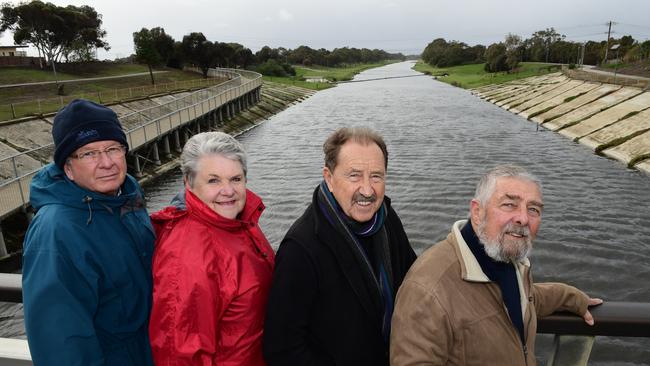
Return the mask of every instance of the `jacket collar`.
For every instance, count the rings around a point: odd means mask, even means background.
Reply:
[[[457,256],[460,260],[461,268],[461,277],[465,280],[471,282],[491,282],[487,276],[482,270],[480,265],[471,251],[468,245],[465,241],[460,231],[463,226],[467,223],[467,220],[459,220],[454,223],[450,236],[451,242],[457,244],[453,246]],[[530,263],[527,257],[524,261],[514,264],[517,267],[518,277],[524,272],[524,267],[530,267]]]
[[[200,221],[208,225],[231,231],[239,230],[243,227],[249,227],[256,226],[261,215],[265,207],[260,197],[248,189],[246,191],[246,202],[242,211],[237,219],[231,219],[221,216],[209,207],[190,191],[186,189],[185,196],[186,204],[188,213]]]

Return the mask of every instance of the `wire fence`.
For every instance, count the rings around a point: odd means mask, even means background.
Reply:
[[[89,92],[49,98],[39,98],[29,101],[4,104],[0,104],[0,121],[4,121],[55,112],[62,107],[75,99],[88,99],[103,104],[107,104],[134,99],[156,94],[170,93],[175,91],[209,87],[209,86],[221,83],[223,79],[215,75],[208,78],[203,78],[166,83],[118,89],[112,89],[107,91]]]

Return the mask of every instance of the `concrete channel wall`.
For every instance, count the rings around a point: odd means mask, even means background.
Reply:
[[[611,83],[601,82],[594,79],[587,80],[578,73],[568,72],[564,74],[557,73],[517,80],[499,85],[490,85],[472,90],[473,94],[542,126],[559,133],[590,148],[596,152],[617,160],[627,165],[650,174],[650,92],[646,84],[633,83],[627,79],[624,83],[611,84],[613,78],[605,79]]]

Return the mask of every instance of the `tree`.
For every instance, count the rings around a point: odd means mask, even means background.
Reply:
[[[182,42],[175,41],[173,45],[173,50],[171,55],[167,63],[167,66],[178,69],[182,70],[186,59],[185,55],[184,55]]]
[[[236,43],[229,43],[230,47],[232,48],[233,52],[231,59],[235,67],[247,68],[248,65],[254,63],[255,57],[250,49],[247,48],[240,44]]]
[[[209,68],[216,66],[218,61],[218,52],[217,45],[207,40],[205,36],[200,32],[193,32],[188,35],[184,36],[182,42],[182,48],[185,59],[189,61],[199,68],[206,79]]]
[[[152,85],[155,84],[152,67],[162,64],[162,57],[156,48],[154,39],[152,33],[147,28],[143,28],[138,32],[134,32],[133,37],[136,59],[136,61],[147,65],[149,70]]]
[[[163,64],[168,65],[174,53],[174,48],[175,40],[170,35],[166,34],[164,28],[160,27],[156,27],[149,30],[153,41],[154,47],[160,56]]]
[[[174,53],[174,39],[165,33],[164,28],[156,27],[150,30],[143,28],[138,32],[133,33],[134,46],[136,54],[136,61],[147,65],[149,70],[152,84],[155,84],[152,68],[163,64],[168,65]]]
[[[54,62],[58,62],[63,55],[67,55],[79,51],[87,53],[87,49],[98,48],[109,49],[108,43],[103,40],[107,32],[101,29],[102,22],[101,17],[91,6],[82,6],[78,7],[70,5],[65,7],[57,6],[51,3],[46,3],[37,0],[25,3],[14,6],[8,3],[3,4],[0,10],[1,17],[0,22],[0,33],[9,30],[14,31],[14,42],[18,44],[32,43],[53,67]]]
[[[486,49],[486,47],[482,45],[476,45],[471,47],[468,51],[470,56],[471,56],[471,63],[482,63],[485,61],[484,57]]]
[[[444,55],[445,50],[447,46],[447,42],[442,38],[437,38],[427,45],[425,49],[422,54],[422,59],[429,64],[433,66],[437,65],[439,61]]]
[[[506,62],[506,46],[502,43],[496,43],[489,46],[486,51],[485,56],[486,62],[484,67],[485,71],[492,73],[502,71],[508,71],[508,66]]]
[[[267,60],[272,59],[278,60],[280,56],[279,53],[278,49],[273,49],[268,46],[263,46],[255,55],[259,63],[265,63]]]
[[[596,41],[589,41],[585,43],[584,50],[584,54],[583,63],[589,65],[597,65],[604,57],[605,48],[607,43],[606,41],[594,42]]]
[[[549,62],[549,56],[551,51],[551,47],[556,43],[563,40],[566,36],[559,34],[553,27],[538,31],[532,34],[532,38],[531,39],[533,51],[531,55],[534,60],[537,61],[545,60],[545,62]]]
[[[650,58],[650,40],[647,40],[640,44],[640,49],[641,57],[642,59],[646,59]]]
[[[505,37],[505,41],[504,45],[506,50],[506,62],[508,70],[514,70],[518,65],[521,59],[521,49],[522,41],[520,36],[510,33]]]

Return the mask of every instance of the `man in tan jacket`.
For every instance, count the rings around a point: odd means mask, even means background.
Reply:
[[[480,181],[470,205],[470,219],[456,222],[447,238],[423,253],[412,266],[398,292],[392,323],[390,358],[391,366],[430,365],[535,365],[534,349],[537,318],[562,310],[570,311],[582,316],[587,324],[593,325],[593,318],[586,307],[602,303],[601,299],[592,299],[574,287],[559,283],[533,284],[528,256],[541,221],[543,206],[540,181],[522,168],[513,166],[499,166],[488,172]]]

